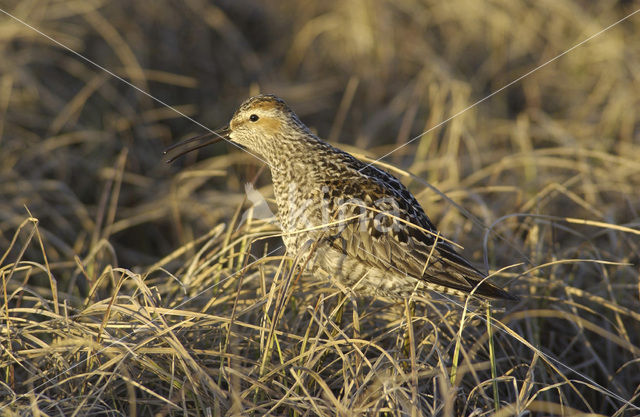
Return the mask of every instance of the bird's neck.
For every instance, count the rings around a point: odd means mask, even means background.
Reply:
[[[304,134],[300,134],[295,137],[290,137],[272,141],[266,149],[264,147],[262,153],[271,170],[274,181],[290,181],[301,176],[305,176],[318,165],[317,156],[323,153],[322,151],[332,149],[330,145],[308,132]]]
[[[291,212],[297,208],[317,205],[318,192],[324,171],[321,167],[325,166],[323,159],[328,153],[334,152],[332,147],[318,138],[309,134],[283,145],[266,159],[270,164],[274,189],[274,194],[278,208],[278,217],[284,231],[296,229],[292,218],[297,218],[298,214]]]

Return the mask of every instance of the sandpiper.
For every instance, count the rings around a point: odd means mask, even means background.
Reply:
[[[482,297],[514,300],[518,298],[484,280],[486,276],[457,253],[453,243],[439,233],[416,199],[398,179],[384,171],[326,143],[311,132],[283,100],[273,95],[259,95],[246,100],[237,110],[226,128],[171,146],[165,153],[172,155],[170,161],[188,152],[225,139],[243,147],[264,160],[270,166],[278,210],[277,217],[283,232],[283,239],[288,253],[317,274],[330,275],[356,294],[390,297],[394,299],[407,297],[415,291],[423,293],[428,290],[455,295],[473,294]]]

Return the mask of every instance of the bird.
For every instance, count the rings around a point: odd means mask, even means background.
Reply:
[[[415,293],[426,294],[431,291],[447,295],[462,296],[472,295],[479,299],[518,300],[516,296],[487,281],[487,276],[458,253],[453,242],[444,237],[436,228],[414,196],[396,177],[382,169],[362,161],[322,140],[310,130],[281,98],[270,94],[260,94],[244,101],[224,128],[176,144],[164,150],[169,162],[196,149],[224,140],[243,148],[267,163],[271,171],[278,219],[287,253],[316,275],[334,279],[357,295],[404,299]]]

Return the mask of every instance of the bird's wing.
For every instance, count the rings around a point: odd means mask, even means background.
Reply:
[[[369,267],[389,271],[389,274],[404,274],[437,286],[442,286],[468,293],[476,288],[474,294],[487,297],[513,299],[511,295],[487,282],[481,282],[486,276],[471,265],[460,255],[446,239],[439,234],[415,198],[396,178],[385,172],[372,167],[367,167],[351,178],[342,176],[341,180],[344,186],[349,186],[349,181],[357,181],[357,185],[350,188],[362,191],[354,200],[363,202],[361,204],[345,203],[339,208],[341,219],[350,219],[335,228],[326,238],[332,247],[346,255],[357,259]]]

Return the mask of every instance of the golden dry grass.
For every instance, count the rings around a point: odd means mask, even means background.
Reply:
[[[0,172],[0,411],[5,415],[156,415],[444,415],[599,415],[628,416],[640,414],[640,148],[639,13],[435,129],[430,129],[635,10],[634,2],[553,2],[372,0],[308,2],[287,1],[159,2],[7,0],[0,7],[180,111],[171,110],[4,14],[0,14]],[[497,273],[493,280],[523,297],[519,303],[494,305],[490,316],[483,306],[453,298],[414,299],[403,305],[345,295],[333,284],[294,274],[273,225],[253,219],[238,225],[248,205],[243,184],[251,181],[264,195],[272,195],[268,171],[253,157],[224,145],[190,155],[171,167],[160,161],[163,147],[201,131],[186,115],[211,128],[225,123],[241,100],[259,91],[280,94],[318,134],[372,161],[425,132],[429,132],[379,162],[406,183],[447,237],[465,246],[465,254]]]

